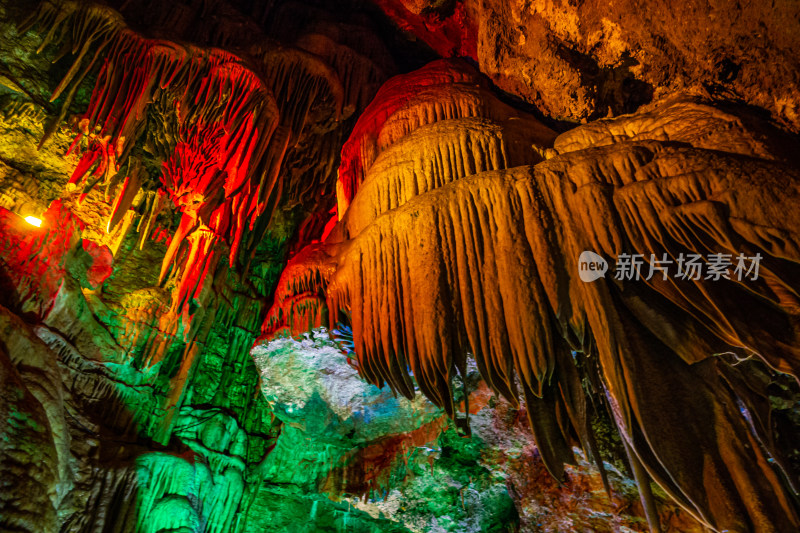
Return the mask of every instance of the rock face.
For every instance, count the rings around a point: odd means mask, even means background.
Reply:
[[[58,524],[56,511],[70,488],[69,463],[70,438],[65,415],[63,391],[55,354],[40,340],[22,320],[3,307],[0,311],[2,318],[2,350],[0,354],[0,365],[2,369],[2,447],[0,451],[3,483],[2,494],[6,497],[16,493],[16,498],[2,498],[2,525],[9,530],[34,530],[37,526],[47,530],[55,530]]]
[[[375,0],[398,24],[419,37],[444,56],[470,56],[500,88],[527,101],[549,116],[575,121],[633,112],[638,106],[677,91],[688,90],[703,96],[742,102],[762,109],[795,133],[800,127],[798,111],[798,38],[796,28],[800,7],[790,0],[767,3],[700,2],[676,4],[667,0],[605,2],[600,0],[535,0],[531,1],[467,0],[448,2],[419,2],[415,0]],[[769,65],[770,75],[763,75],[764,66]]]
[[[798,73],[796,4],[702,4],[569,2],[417,1],[216,0],[212,2],[0,0],[0,530],[18,532],[226,532],[789,531],[799,530],[800,413],[798,316]]]

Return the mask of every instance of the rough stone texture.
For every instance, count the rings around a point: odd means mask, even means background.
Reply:
[[[536,0],[532,1],[468,0],[454,2],[459,9],[436,9],[436,2],[425,2],[431,25],[417,23],[420,17],[416,1],[376,0],[400,26],[420,37],[443,55],[471,55],[498,87],[529,102],[548,116],[579,122],[633,111],[640,105],[678,91],[690,90],[698,95],[744,102],[768,112],[776,121],[795,132],[800,131],[800,89],[798,45],[800,38],[796,22],[800,16],[800,6],[790,0],[771,2],[676,2],[661,0],[608,2],[603,0]],[[440,26],[455,23],[455,32],[437,35],[436,20]],[[474,55],[462,43],[477,40]]]
[[[637,113],[616,118],[602,119],[575,128],[558,136],[553,149],[562,154],[592,147],[600,147],[621,142],[643,140],[671,141],[709,150],[720,150],[752,157],[793,163],[797,161],[796,143],[792,137],[783,134],[769,123],[745,110],[726,111],[725,106],[713,105],[708,101],[679,94],[669,99],[640,108]]]
[[[0,436],[0,526],[3,530],[16,532],[57,531],[57,510],[70,485],[68,457],[69,439],[65,417],[60,377],[57,372],[56,357],[33,333],[25,323],[4,307],[0,307],[0,386],[3,392],[0,402]]]
[[[413,402],[364,382],[324,329],[311,332],[298,339],[280,339],[254,346],[252,353],[261,374],[262,390],[284,427],[265,465],[270,480],[295,493],[300,502],[294,505],[316,508],[308,520],[309,531],[323,530],[329,525],[331,504],[318,500],[314,490],[298,491],[309,486],[353,504],[347,523],[352,531],[368,531],[365,513],[381,523],[382,530],[408,530],[416,532],[453,532],[507,531],[508,527],[520,527],[525,531],[646,531],[635,486],[609,464],[614,497],[606,496],[597,468],[584,460],[569,468],[563,487],[549,476],[531,438],[524,411],[493,395],[472,365],[469,374],[472,435],[468,438],[459,435],[452,422],[445,421],[444,412],[418,396]],[[661,495],[662,513],[665,531],[703,531],[700,526]],[[291,463],[303,464],[303,468],[286,469]],[[285,519],[273,508],[275,520]]]
[[[279,339],[266,345],[256,346],[251,352],[261,373],[262,389],[266,399],[273,407],[273,413],[286,424],[302,427],[305,433],[316,440],[324,440],[326,434],[353,434],[352,440],[356,443],[373,440],[391,433],[407,433],[442,416],[440,412],[420,396],[412,402],[403,398],[397,398],[387,389],[379,389],[360,379],[356,369],[348,364],[345,356],[335,344],[325,341],[325,331],[299,343],[291,339]],[[321,413],[313,413],[319,403],[331,410],[331,416],[322,427],[314,425],[325,418]]]

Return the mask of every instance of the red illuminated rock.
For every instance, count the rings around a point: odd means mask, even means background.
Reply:
[[[86,277],[90,288],[93,289],[100,287],[111,275],[113,271],[113,256],[108,246],[96,244],[92,241],[82,238],[81,245],[82,250],[89,254],[92,260],[91,265],[88,269]]]

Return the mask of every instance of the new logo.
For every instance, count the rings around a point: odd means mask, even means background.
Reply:
[[[592,282],[600,278],[604,277],[608,269],[608,263],[603,257],[591,251],[584,251],[580,254],[578,263],[579,267],[579,276],[582,281],[587,282]]]

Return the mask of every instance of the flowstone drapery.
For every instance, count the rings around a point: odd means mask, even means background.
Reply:
[[[418,79],[450,80],[452,65],[439,64],[387,84],[370,107],[377,110],[386,97],[387,113],[365,113],[343,151],[348,186],[341,189],[348,209],[325,242],[299,254],[285,271],[265,331],[296,330],[327,317],[331,325],[349,322],[361,376],[412,398],[416,388],[453,416],[458,416],[451,384],[472,356],[490,388],[515,404],[521,387],[533,434],[550,473],[559,479],[576,443],[597,456],[587,414],[586,388],[606,398],[640,484],[653,530],[659,530],[646,481],[651,478],[700,521],[718,531],[785,531],[797,529],[796,473],[777,444],[768,401],[771,372],[798,377],[798,271],[797,171],[787,163],[784,140],[749,116],[747,121],[691,98],[678,98],[642,112],[577,128],[554,139],[534,119],[518,117],[503,122],[487,93],[483,105],[462,105],[477,91],[454,89],[441,104],[435,88],[420,90]],[[680,280],[646,273],[651,256],[674,265],[691,254],[724,254],[732,260],[720,275]],[[591,283],[580,280],[579,255],[589,250],[608,263],[637,254],[646,259],[640,277],[607,276]],[[738,255],[760,258],[758,277],[736,278],[734,269]],[[347,158],[354,144],[359,144],[361,157]],[[761,371],[754,370],[748,359],[761,360]],[[395,94],[401,86],[407,101]]]

